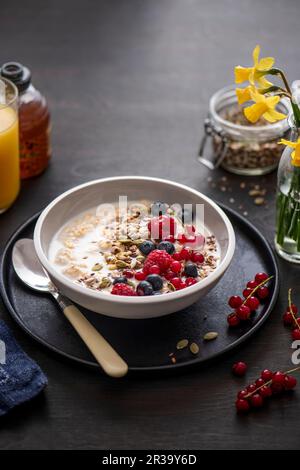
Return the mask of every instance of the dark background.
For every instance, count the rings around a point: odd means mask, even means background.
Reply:
[[[239,178],[221,171],[211,173],[195,161],[209,98],[214,91],[233,82],[233,66],[250,64],[250,54],[257,42],[262,45],[264,55],[273,55],[291,79],[299,79],[299,3],[295,0],[197,0],[68,0],[12,2],[0,0],[1,14],[0,43],[1,61],[18,60],[31,68],[35,85],[46,94],[52,113],[53,161],[46,174],[23,184],[21,195],[10,211],[0,217],[0,251],[16,227],[66,189],[96,177],[131,174],[167,177],[195,188],[247,215],[272,243],[274,230],[274,197],[276,174],[261,178]],[[0,300],[0,315],[12,328],[22,346],[41,366],[48,376],[50,384],[44,395],[0,420],[0,449],[129,449],[185,449],[295,449],[300,445],[300,394],[275,400],[267,408],[246,417],[237,416],[234,409],[235,394],[245,381],[231,377],[230,369],[234,360],[246,360],[250,368],[246,383],[257,377],[262,368],[284,369],[290,366],[290,336],[282,327],[280,316],[287,303],[287,287],[299,285],[299,269],[280,262],[282,277],[280,299],[271,317],[258,334],[238,351],[210,367],[188,374],[165,378],[111,380],[94,371],[84,369],[51,355],[28,338],[12,321]],[[248,194],[249,186],[255,183],[267,188],[267,207],[256,207]],[[225,174],[228,178],[225,191],[221,179]],[[240,189],[240,181],[246,181],[247,189]],[[296,289],[294,299],[300,301],[300,296]]]

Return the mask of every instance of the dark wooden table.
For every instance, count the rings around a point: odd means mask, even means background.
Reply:
[[[41,209],[57,195],[70,187],[97,177],[132,174],[166,177],[187,184],[240,211],[248,213],[248,217],[272,243],[274,228],[274,208],[275,174],[262,178],[239,178],[221,171],[211,173],[194,161],[210,96],[216,90],[233,82],[233,65],[247,64],[254,45],[259,41],[267,55],[273,54],[291,77],[299,78],[299,9],[297,0],[220,0],[216,1],[192,0],[56,0],[49,3],[31,0],[27,2],[5,2],[1,7],[1,61],[18,60],[32,68],[34,82],[48,97],[53,119],[53,162],[44,175],[23,184],[21,195],[13,208],[0,218],[0,251],[16,227],[35,212]],[[245,360],[249,365],[248,381],[257,376],[262,368],[283,369],[290,366],[290,337],[281,324],[281,314],[287,303],[287,288],[299,284],[299,270],[280,261],[282,277],[279,303],[265,326],[242,348],[214,365],[189,374],[170,377],[113,381],[97,373],[63,361],[40,347],[26,336],[14,323],[0,302],[0,316],[10,325],[23,348],[38,362],[49,377],[49,386],[44,395],[0,420],[0,448],[5,449],[239,449],[295,449],[300,445],[300,393],[274,401],[266,408],[247,417],[237,417],[233,405],[236,391],[244,382],[231,376],[230,367],[235,360]],[[267,189],[267,207],[256,207],[248,193],[251,184],[259,184]],[[241,180],[247,183],[246,189],[240,189]]]

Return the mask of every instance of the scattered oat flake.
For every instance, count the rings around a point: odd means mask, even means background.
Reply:
[[[176,363],[176,359],[173,355],[173,357],[171,357],[171,361],[174,365]]]
[[[225,186],[221,186],[220,189],[222,192],[226,192],[226,187]]]
[[[234,198],[231,198],[230,197],[229,202],[233,204],[235,202]]]
[[[203,338],[204,340],[208,341],[216,339],[218,337],[218,333],[216,332],[209,332],[205,334]]]
[[[181,340],[177,343],[176,348],[179,350],[183,349],[187,347],[189,342],[187,339],[183,339]]]
[[[240,184],[240,188],[243,189],[246,187],[246,183],[245,182],[241,182]]]
[[[199,353],[199,346],[195,343],[191,343],[190,347],[189,347],[192,354],[196,354],[195,355]]]
[[[244,216],[248,216],[248,212],[246,211],[244,211],[243,214]]]

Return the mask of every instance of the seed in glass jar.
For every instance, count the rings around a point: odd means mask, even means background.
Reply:
[[[216,332],[209,332],[205,334],[203,338],[204,340],[208,341],[216,339],[218,337],[218,333]]]
[[[176,348],[179,350],[183,349],[187,347],[189,342],[188,341],[187,339],[183,339],[181,340],[177,343]]]
[[[195,355],[199,353],[199,347],[196,343],[192,343],[190,346],[190,350],[192,354],[196,354]]]

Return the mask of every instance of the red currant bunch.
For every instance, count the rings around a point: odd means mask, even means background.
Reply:
[[[238,412],[246,412],[253,408],[257,408],[262,407],[266,400],[268,398],[274,395],[278,395],[286,391],[289,391],[295,388],[297,381],[295,377],[291,375],[289,375],[291,371],[285,373],[278,371],[274,373],[267,369],[262,371],[261,375],[256,381],[237,393],[236,408]]]
[[[265,273],[258,273],[255,275],[255,279],[248,281],[246,287],[243,291],[243,297],[236,295],[230,297],[228,301],[229,306],[235,310],[227,316],[227,320],[228,324],[233,327],[239,325],[241,321],[245,321],[250,318],[251,312],[255,312],[258,308],[261,301],[269,296],[269,289],[265,285],[271,278]]]
[[[283,322],[285,326],[288,326],[292,328],[292,333],[291,333],[293,341],[294,340],[300,340],[300,318],[296,316],[298,313],[298,309],[296,305],[292,303],[291,294],[291,289],[289,289],[288,296],[288,302],[289,304],[284,314],[283,315]]]

